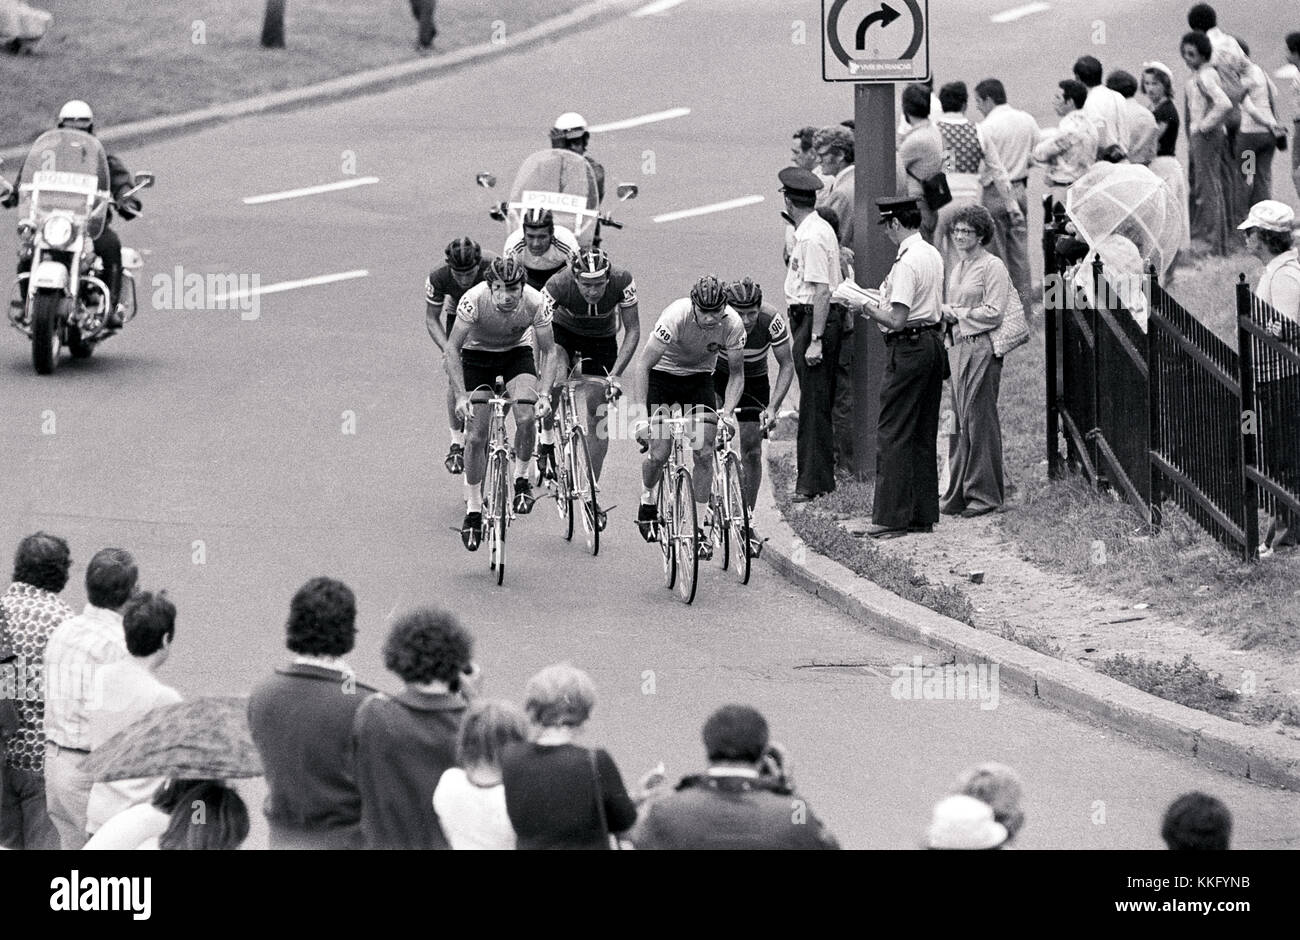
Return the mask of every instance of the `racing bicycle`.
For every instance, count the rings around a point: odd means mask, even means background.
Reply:
[[[695,598],[698,580],[698,565],[701,557],[709,558],[713,547],[700,536],[692,479],[693,451],[691,429],[699,424],[717,423],[717,414],[697,408],[693,415],[683,415],[679,406],[675,406],[668,417],[656,416],[651,419],[651,426],[658,425],[671,436],[672,446],[656,491],[657,513],[653,538],[660,545],[666,586],[670,589],[676,586],[678,594],[688,606]]]
[[[595,557],[599,552],[601,531],[605,528],[606,514],[611,507],[600,508],[597,498],[599,489],[590,459],[586,430],[580,417],[576,391],[584,385],[603,385],[605,403],[612,404],[621,392],[610,376],[586,376],[582,374],[582,364],[585,360],[579,353],[567,379],[559,386],[560,392],[555,414],[559,453],[554,477],[546,479],[562,523],[565,541],[571,541],[575,531],[575,515],[580,514],[588,551]]]
[[[498,586],[503,584],[506,561],[506,538],[509,526],[515,517],[510,490],[511,480],[510,471],[513,452],[507,433],[506,416],[513,404],[526,405],[535,404],[537,399],[511,398],[507,391],[502,376],[496,376],[493,390],[481,385],[471,393],[470,401],[474,404],[486,404],[491,408],[489,431],[487,467],[482,485],[483,502],[482,523],[484,538],[488,545],[489,570],[495,572]]]
[[[753,540],[748,510],[744,496],[740,459],[731,445],[737,433],[732,424],[723,421],[716,436],[713,460],[713,477],[710,503],[711,519],[709,538],[715,547],[714,555],[724,571],[730,567],[741,584],[748,584],[751,572],[751,561],[755,555],[752,544]]]

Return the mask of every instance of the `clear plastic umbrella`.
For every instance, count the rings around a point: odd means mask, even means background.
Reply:
[[[1099,162],[1068,189],[1066,197],[1066,213],[1082,239],[1095,249],[1115,235],[1132,243],[1143,267],[1153,264],[1160,278],[1166,274],[1184,239],[1182,214],[1179,210],[1178,195],[1165,179],[1143,166],[1134,164]],[[1130,262],[1133,254],[1126,249],[1122,254]]]

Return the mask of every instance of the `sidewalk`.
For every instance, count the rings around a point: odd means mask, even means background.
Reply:
[[[1174,615],[1144,607],[1066,576],[1049,575],[1024,559],[1002,532],[997,515],[971,519],[944,517],[932,534],[868,544],[890,558],[904,558],[931,584],[956,587],[970,599],[974,612],[972,627],[893,595],[840,564],[808,549],[782,515],[772,490],[772,472],[756,513],[756,525],[769,540],[764,555],[783,575],[875,628],[974,660],[1000,662],[1002,679],[1021,692],[1108,725],[1147,742],[1203,760],[1229,772],[1265,783],[1300,790],[1300,728],[1277,721],[1270,726],[1241,724],[1158,698],[1096,671],[1099,661],[1118,654],[1175,664],[1189,653],[1196,664],[1221,675],[1223,684],[1240,693],[1244,703],[1272,696],[1296,702],[1300,693],[1300,663],[1272,650],[1231,650],[1223,640],[1190,630]],[[849,534],[863,533],[870,520],[861,516],[834,519]],[[870,485],[850,484],[840,492],[869,507]],[[793,457],[793,443],[773,442],[769,462]],[[827,513],[816,501],[793,512]],[[1014,499],[1006,511],[1017,511]]]

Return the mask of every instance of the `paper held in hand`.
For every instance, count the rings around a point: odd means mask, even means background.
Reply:
[[[871,288],[864,288],[852,282],[846,280],[839,285],[832,294],[832,301],[837,301],[854,308],[870,305],[874,310],[879,308],[881,293],[879,289]]]

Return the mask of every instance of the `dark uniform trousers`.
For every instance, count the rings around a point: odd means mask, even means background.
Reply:
[[[946,357],[939,331],[934,328],[914,333],[886,334],[887,360],[880,392],[880,413],[877,431],[877,460],[872,523],[895,528],[926,526],[939,522],[937,448],[938,423]]]
[[[850,315],[846,313],[841,320],[842,326],[840,348],[834,382],[833,399],[833,425],[836,469],[842,472],[853,472],[856,468],[854,457],[854,406],[852,377],[853,373],[854,349],[853,323]]]
[[[811,341],[813,314],[811,305],[790,305],[789,310],[795,368],[800,390],[797,447],[797,492],[813,496],[835,490],[834,460],[835,448],[832,416],[842,334],[840,305],[832,304],[822,338],[822,361],[816,366],[807,365],[805,355]]]

